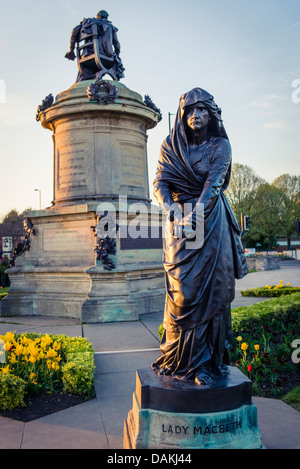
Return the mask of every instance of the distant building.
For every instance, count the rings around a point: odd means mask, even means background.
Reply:
[[[13,251],[13,237],[11,236],[3,236],[2,239],[2,257],[8,256],[9,260],[11,256]]]
[[[288,243],[286,238],[279,238],[278,240],[277,238],[277,243],[276,250],[282,252],[280,251],[284,251],[288,250]],[[290,250],[293,250],[300,249],[300,237],[296,237],[298,238],[292,238],[291,242],[290,243]]]

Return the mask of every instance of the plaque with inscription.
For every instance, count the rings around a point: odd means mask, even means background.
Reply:
[[[121,250],[148,249],[162,249],[163,245],[162,231],[162,227],[157,226],[153,227],[149,226],[140,227],[140,230],[135,229],[130,232],[130,228],[126,226],[120,226],[120,246]]]
[[[85,150],[84,143],[77,143],[75,148],[73,147],[61,147],[57,152],[57,189],[61,191],[68,191],[72,187],[79,188],[86,187],[87,185],[86,163],[85,158]]]
[[[73,251],[80,250],[89,249],[91,239],[93,236],[89,228],[75,228],[73,229],[45,229],[43,234],[44,250],[47,251]]]

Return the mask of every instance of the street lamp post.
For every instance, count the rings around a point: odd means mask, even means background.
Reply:
[[[171,115],[176,115],[174,114],[173,114],[169,112],[168,111],[168,115],[169,127],[169,133],[171,133]]]
[[[40,189],[36,189],[34,190],[39,192],[39,208],[41,211],[41,190]]]

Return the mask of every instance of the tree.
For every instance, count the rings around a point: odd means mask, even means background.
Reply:
[[[261,177],[257,175],[251,167],[238,163],[233,163],[232,167],[230,183],[225,193],[228,200],[237,219],[240,220],[241,212],[245,215],[249,214],[250,206],[251,208],[252,201],[259,186],[266,182]]]
[[[284,229],[285,219],[285,207],[286,197],[282,190],[274,186],[267,183],[259,185],[255,197],[252,201],[252,205],[250,210],[251,228],[248,234],[248,239],[255,246],[256,243],[267,246],[267,248],[271,250],[274,245],[276,245],[276,239],[279,233]]]
[[[0,237],[7,236],[12,237],[13,241],[13,248],[19,238],[24,235],[23,220],[25,216],[25,212],[32,209],[27,209],[21,213],[19,213],[14,209],[13,209],[5,215],[0,226]]]
[[[289,250],[291,246],[291,239],[293,234],[295,234],[295,222],[300,219],[300,176],[294,176],[287,174],[283,174],[277,178],[273,181],[272,185],[280,189],[284,195],[284,222],[283,226],[282,233],[286,236],[288,245]]]
[[[287,174],[283,174],[274,180],[272,184],[282,190],[286,195],[288,197],[292,200],[296,200],[299,196],[300,192],[300,176],[295,176]]]

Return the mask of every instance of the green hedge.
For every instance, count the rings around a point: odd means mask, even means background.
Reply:
[[[248,306],[239,307],[232,310],[232,340],[230,350],[230,360],[233,365],[239,367],[252,381],[254,394],[267,397],[280,396],[292,389],[299,380],[300,364],[292,362],[293,346],[293,341],[300,338],[300,293],[294,293],[289,295],[283,295],[277,298],[271,298],[259,303]],[[163,331],[163,325],[160,325],[158,333],[161,338]]]
[[[290,315],[300,320],[300,293],[296,293],[289,295],[284,295],[277,298],[271,298],[259,303],[256,303],[252,305],[239,307],[232,310],[232,331],[238,332],[242,329],[251,329],[252,327],[265,326],[269,329],[272,326],[281,329],[286,327],[282,324],[286,322]]]
[[[289,295],[283,295],[277,298],[271,298],[262,302],[246,307],[240,307],[232,310],[232,344],[230,350],[231,362],[240,368],[242,372],[249,376],[253,384],[253,394],[268,397],[276,396],[281,397],[287,392],[292,389],[299,380],[300,364],[292,362],[292,355],[294,351],[293,340],[300,338],[300,292]]]
[[[269,287],[262,287],[250,289],[245,290],[241,291],[242,296],[247,297],[249,296],[254,297],[278,297],[284,295],[289,295],[295,293],[300,292],[300,287],[293,287],[285,286],[281,287],[275,286],[271,286]]]
[[[72,338],[65,336],[53,336],[55,340],[60,341],[66,358],[66,361],[62,367],[62,376],[63,388],[65,392],[68,392],[81,395],[91,396],[93,392],[93,385],[95,366],[94,355],[94,351],[91,344],[86,339],[81,337]]]
[[[19,377],[9,374],[0,372],[0,410],[12,410],[16,407],[24,407],[25,405],[24,399],[25,395],[25,381]]]

